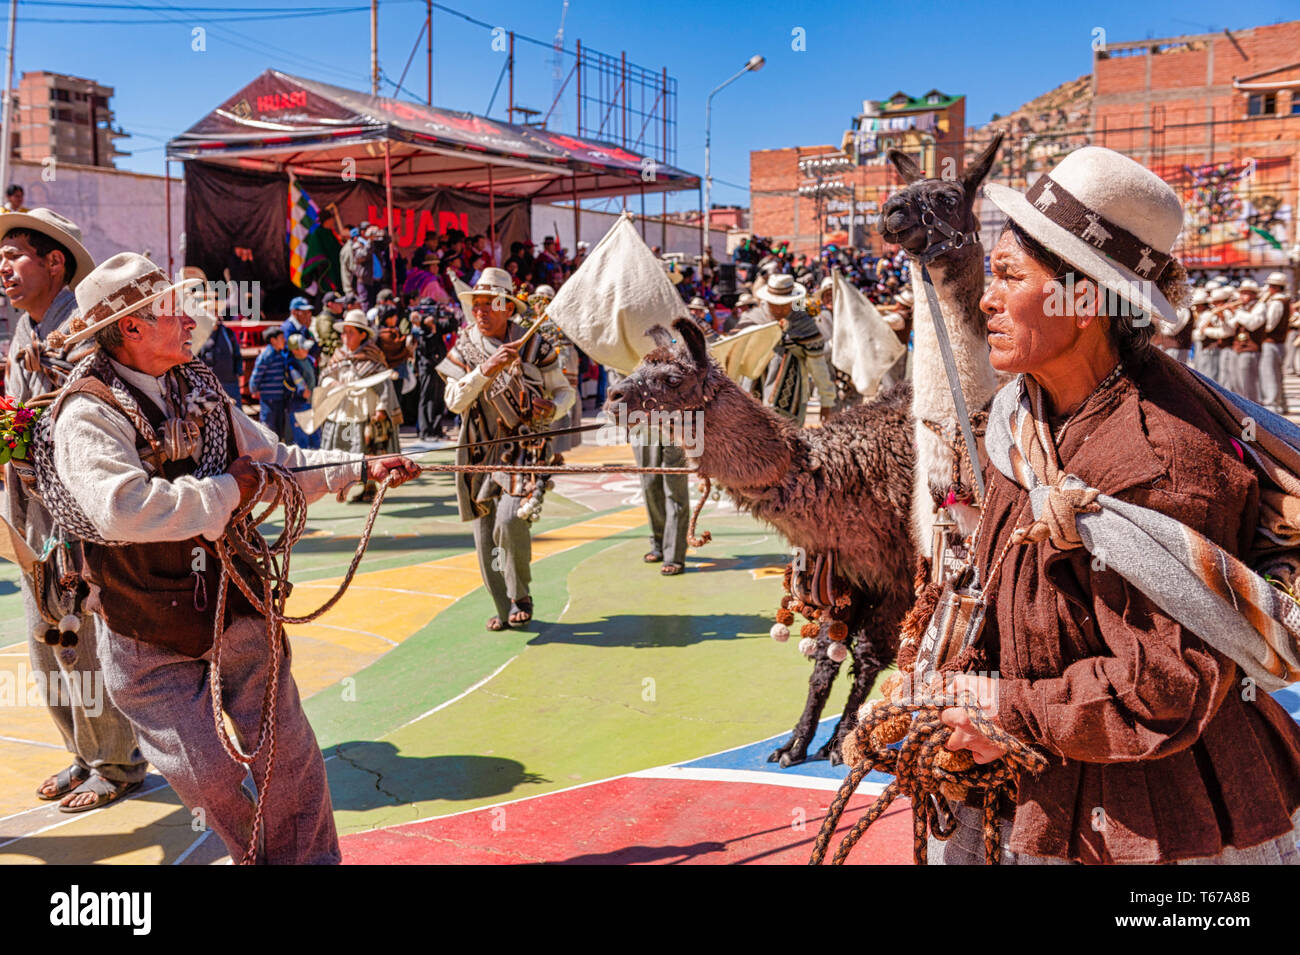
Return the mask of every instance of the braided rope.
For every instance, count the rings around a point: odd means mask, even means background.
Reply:
[[[707,502],[711,493],[712,485],[711,479],[703,476],[702,481],[703,487],[701,497],[693,509],[690,519],[687,532],[687,542],[689,546],[699,548],[709,543],[712,539],[711,532],[705,530],[701,536],[696,533],[698,520],[703,508]]]
[[[215,543],[221,566],[214,623],[214,636],[209,677],[215,730],[226,754],[239,765],[250,766],[266,751],[266,769],[257,792],[251,841],[240,864],[254,864],[263,824],[265,796],[271,786],[276,750],[277,702],[285,640],[284,625],[312,622],[333,607],[349,587],[369,543],[378,512],[393,476],[381,482],[348,570],[334,594],[316,610],[298,617],[288,616],[284,611],[290,590],[290,560],[293,546],[300,540],[306,525],[307,499],[293,474],[280,465],[267,462],[252,462],[258,479],[256,493],[233,513],[224,536]],[[222,716],[224,708],[221,651],[228,586],[231,580],[265,621],[272,669],[263,697],[256,742],[250,753],[244,753],[229,736]],[[274,542],[268,542],[257,529],[281,503],[284,509],[283,529]],[[239,563],[254,569],[255,581],[246,580]],[[256,508],[269,494],[272,498],[261,514],[253,515]]]
[[[845,808],[865,776],[874,768],[896,776],[842,840],[831,862],[841,866],[855,845],[898,795],[910,799],[913,816],[913,851],[915,864],[926,865],[929,834],[946,841],[957,827],[947,800],[978,789],[984,792],[984,824],[985,862],[991,865],[1000,862],[1000,836],[995,806],[1001,793],[1014,793],[1021,771],[1037,774],[1046,766],[1046,757],[989,721],[971,695],[964,693],[953,705],[965,709],[974,728],[1007,751],[997,762],[981,766],[971,763],[968,752],[952,753],[944,747],[954,730],[942,722],[941,713],[949,705],[929,701],[875,702],[853,731],[862,757],[852,768],[833,801],[816,838],[809,865],[822,864]],[[906,721],[906,731],[898,732],[899,721]],[[897,750],[889,746],[901,742]]]

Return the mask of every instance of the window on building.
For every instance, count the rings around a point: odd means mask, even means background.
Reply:
[[[1259,93],[1251,94],[1248,99],[1248,116],[1272,115],[1276,113],[1276,93]]]
[[[1290,111],[1292,115],[1300,115],[1300,91],[1292,92],[1291,107]]]
[[[941,98],[936,94],[932,94],[927,97],[927,104],[938,104]]]

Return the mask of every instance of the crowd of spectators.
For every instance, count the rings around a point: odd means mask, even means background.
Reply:
[[[310,447],[320,436],[303,433],[296,423],[296,413],[310,406],[312,389],[339,340],[335,326],[352,308],[364,311],[388,366],[397,372],[404,420],[423,439],[435,440],[455,431],[456,422],[443,405],[441,381],[435,369],[453,343],[462,318],[456,295],[457,282],[471,287],[485,268],[501,266],[514,278],[516,295],[526,300],[540,287],[553,295],[585,260],[589,244],[580,241],[571,252],[554,236],[543,237],[540,247],[527,238],[503,248],[484,235],[453,230],[428,236],[418,248],[394,256],[384,229],[364,221],[350,229],[338,252],[337,271],[324,269],[312,286],[318,293],[318,307],[303,295],[293,300],[289,319],[263,333],[264,345],[247,380],[247,393],[259,403],[261,419],[286,441]],[[699,320],[719,333],[732,330],[757,303],[748,292],[760,275],[790,274],[812,296],[835,268],[877,304],[889,304],[910,283],[905,255],[873,256],[870,251],[826,246],[820,256],[796,255],[783,243],[753,235],[734,250],[732,267],[721,267],[710,252],[702,256],[653,250],[664,262],[680,296]],[[233,396],[239,393],[240,350],[234,336],[220,325],[200,352]],[[599,406],[604,400],[607,371],[580,353],[579,393]],[[234,250],[225,278],[235,282],[252,269],[251,254],[243,248]]]

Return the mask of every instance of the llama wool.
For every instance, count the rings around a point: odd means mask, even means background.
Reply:
[[[790,634],[788,627],[784,624],[779,622],[771,626],[770,635],[774,641],[783,643],[789,640]]]

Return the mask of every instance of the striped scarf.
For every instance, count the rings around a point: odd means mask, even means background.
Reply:
[[[1203,404],[1229,435],[1242,435],[1243,441],[1232,441],[1260,478],[1260,523],[1244,562],[1198,532],[1161,513],[1110,497],[1072,474],[1062,472],[1046,417],[1044,396],[1034,379],[1021,375],[996,393],[985,440],[991,462],[1003,475],[1028,491],[1034,520],[1013,532],[1012,543],[1048,540],[1061,551],[1083,547],[1151,599],[1157,607],[1238,664],[1257,685],[1271,692],[1300,680],[1300,604],[1265,579],[1265,575],[1293,587],[1300,553],[1300,428],[1172,360],[1189,396]]]

